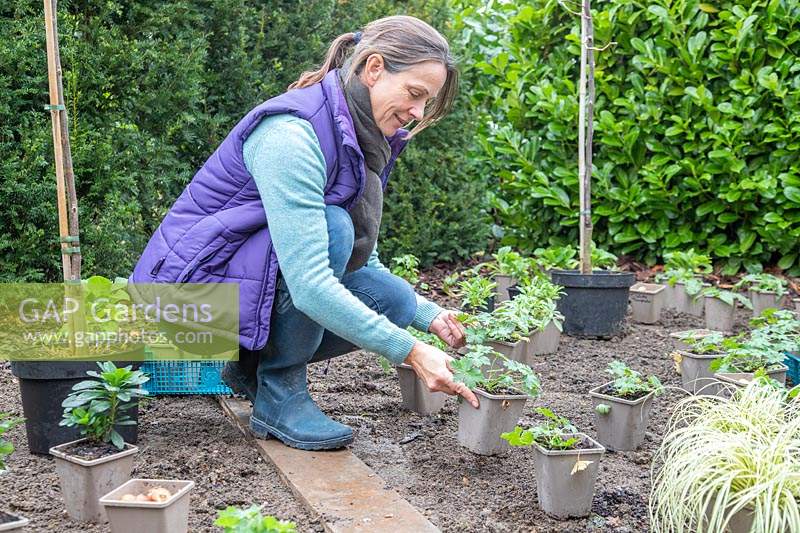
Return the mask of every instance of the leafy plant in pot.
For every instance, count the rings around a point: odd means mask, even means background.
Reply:
[[[6,460],[14,451],[14,447],[11,442],[5,440],[4,435],[12,429],[23,422],[22,418],[13,417],[6,413],[0,413],[0,480],[7,471]],[[22,517],[0,510],[0,531],[9,532],[21,532],[30,521],[26,518]]]
[[[664,387],[655,375],[645,379],[639,372],[633,370],[621,361],[612,361],[605,371],[612,376],[613,380],[589,391],[594,406],[598,440],[607,449],[617,451],[635,450],[643,441],[649,418],[653,397],[663,392]]]
[[[715,381],[713,372],[710,367],[713,361],[722,357],[727,349],[738,346],[738,342],[734,339],[726,339],[721,332],[711,332],[705,335],[685,338],[684,340],[689,346],[689,350],[676,350],[673,354],[674,361],[679,366],[682,382],[682,388],[694,394],[715,394]]]
[[[701,293],[704,298],[705,312],[705,324],[707,329],[725,332],[729,332],[733,330],[734,313],[736,308],[737,302],[748,308],[752,308],[751,302],[740,293],[726,290],[716,287],[707,287],[702,289]]]
[[[494,261],[487,264],[489,271],[493,276],[496,284],[496,301],[501,302],[509,299],[508,288],[528,279],[532,268],[532,264],[531,260],[512,250],[511,246],[503,246],[494,254],[492,254]]]
[[[564,317],[557,309],[557,300],[564,294],[563,287],[554,284],[546,277],[542,275],[535,275],[529,281],[508,289],[512,299],[521,298],[517,305],[527,310],[530,317],[528,327],[532,332],[527,347],[527,363],[532,363],[533,356],[553,353],[557,351],[563,326]]]
[[[650,529],[656,533],[722,532],[741,533],[755,531],[762,533],[781,533],[800,530],[800,485],[796,481],[800,475],[800,457],[797,453],[797,436],[800,432],[800,402],[789,398],[786,392],[753,382],[729,399],[692,396],[681,400],[676,404],[661,445],[654,458],[652,487],[649,501]]]
[[[750,343],[746,343],[738,347],[728,350],[725,356],[712,362],[710,366],[711,371],[719,375],[742,374],[753,374],[757,371],[762,370],[771,378],[784,385],[786,380],[786,373],[788,369],[783,363],[785,356],[783,352],[761,345]]]
[[[22,360],[12,360],[11,365],[12,374],[18,378],[24,416],[28,446],[30,453],[47,454],[53,446],[77,439],[80,435],[78,428],[59,425],[62,418],[61,399],[66,396],[75,384],[85,379],[86,372],[96,368],[96,361],[111,358],[118,361],[130,361],[136,369],[144,355],[144,345],[128,345],[114,346],[115,352],[102,343],[99,348],[91,345],[83,348],[80,360],[65,360],[64,350],[58,347],[51,354],[46,347],[36,347],[37,353]],[[121,277],[113,281],[101,276],[94,276],[81,281],[81,307],[94,310],[86,315],[86,334],[99,335],[105,332],[113,334],[120,328],[113,311],[117,305],[128,305],[132,302],[126,288],[128,281]],[[137,425],[118,428],[128,443],[137,442]],[[135,419],[139,414],[135,406],[129,415]],[[68,332],[65,322],[58,334]]]
[[[86,372],[93,379],[78,382],[62,404],[64,408],[62,425],[69,427],[78,427],[84,438],[50,448],[50,453],[54,456],[62,493],[68,514],[74,519],[80,521],[106,521],[106,515],[98,499],[130,478],[134,456],[138,451],[137,447],[125,442],[115,427],[137,424],[126,412],[134,406],[134,402],[148,395],[141,385],[150,379],[146,374],[129,366],[117,368],[112,362],[97,363],[101,372],[92,371]]]
[[[495,290],[498,284],[492,280],[476,274],[458,283],[458,293],[462,299],[462,309],[467,312],[471,313],[482,312],[493,312],[495,305]]]
[[[586,516],[590,513],[593,494],[600,461],[605,451],[603,446],[588,436],[582,433],[567,419],[557,415],[547,408],[537,408],[536,412],[545,417],[545,422],[527,429],[517,426],[510,432],[504,433],[501,437],[512,446],[533,446],[537,488],[537,497],[540,508],[547,513],[558,518],[581,517]]]
[[[762,273],[756,274],[749,274],[744,277],[733,287],[738,290],[746,287],[752,304],[753,317],[761,315],[764,310],[769,308],[780,309],[783,298],[787,293],[788,284],[785,280],[773,275]]]
[[[504,452],[508,449],[508,444],[500,438],[501,433],[511,430],[518,422],[528,398],[536,398],[540,393],[540,380],[531,368],[524,364],[510,359],[484,345],[468,345],[467,353],[451,363],[456,381],[462,382],[478,396],[480,404],[478,409],[460,400],[459,407],[458,438],[460,443],[474,453],[482,455],[493,455]],[[495,363],[496,359],[502,361],[502,369]]]

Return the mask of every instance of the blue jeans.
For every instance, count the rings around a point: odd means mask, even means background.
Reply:
[[[329,240],[329,261],[334,274],[348,290],[371,309],[384,316],[399,327],[406,328],[411,324],[416,313],[416,297],[413,289],[408,282],[388,272],[365,266],[353,272],[346,273],[345,268],[352,252],[354,237],[352,221],[347,211],[337,206],[326,206],[326,212]],[[325,329],[295,308],[284,279],[279,275],[272,312],[268,345],[256,352],[241,349],[240,358],[246,368],[264,359],[267,367],[273,367],[270,360],[279,365],[285,364],[283,354],[291,353],[294,364],[320,361],[355,351],[357,346]],[[247,364],[247,358],[252,356],[256,359]]]

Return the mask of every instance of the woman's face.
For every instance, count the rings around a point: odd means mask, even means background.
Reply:
[[[427,61],[397,73],[390,73],[385,68],[383,58],[378,54],[372,54],[368,59],[360,76],[363,83],[369,87],[373,115],[380,130],[386,136],[393,136],[398,129],[405,126],[412,121],[419,121],[423,118],[426,104],[439,93],[445,83],[447,74],[445,66],[438,61]]]

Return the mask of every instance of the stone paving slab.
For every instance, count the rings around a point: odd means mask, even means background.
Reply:
[[[275,466],[286,483],[313,515],[319,517],[326,531],[337,533],[366,531],[373,532],[412,533],[436,532],[440,531],[411,505],[392,489],[385,487],[384,481],[365,464],[347,449],[332,451],[302,451],[285,446],[277,440],[267,440],[253,439],[263,457]],[[220,396],[219,400],[225,412],[245,435],[252,438],[247,427],[251,408],[249,402]]]

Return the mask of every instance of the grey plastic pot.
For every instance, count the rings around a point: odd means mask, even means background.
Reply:
[[[188,529],[188,519],[190,504],[190,491],[194,486],[194,482],[189,480],[172,480],[140,479],[136,478],[128,481],[102,497],[99,501],[107,513],[112,533],[186,533]],[[164,502],[149,502],[121,501],[122,496],[126,494],[146,494],[151,488],[162,487],[170,491],[172,496]]]
[[[689,295],[686,291],[685,284],[678,282],[675,287],[676,291],[676,311],[688,314],[702,318],[704,310],[704,302],[702,297],[698,295]],[[703,286],[710,286],[710,284],[703,283]]]
[[[548,514],[558,518],[583,517],[590,514],[593,495],[600,461],[605,451],[604,447],[583,433],[564,435],[566,437],[574,436],[587,439],[594,445],[591,449],[577,450],[548,450],[534,443],[534,464],[537,487],[537,497],[540,508]],[[576,469],[577,461],[589,461],[584,469]]]
[[[592,399],[594,409],[597,432],[597,440],[607,449],[615,451],[628,451],[637,449],[644,440],[645,432],[649,419],[654,393],[650,393],[636,400],[632,401],[601,393],[601,390],[613,382],[610,382],[592,389],[589,393]],[[598,409],[602,405],[607,406],[608,409]]]
[[[424,383],[416,374],[411,366],[405,364],[401,364],[396,367],[398,375],[402,397],[402,407],[407,410],[426,416],[438,412],[444,405],[448,395],[441,392],[430,392]]]
[[[555,322],[551,320],[543,330],[538,331],[531,335],[526,347],[527,364],[532,364],[534,356],[554,353],[558,350],[561,334],[561,330],[556,326]]]
[[[676,292],[676,287],[667,283],[665,283],[660,286],[664,287],[664,298],[663,309],[677,309],[676,301],[677,297]]]
[[[11,532],[15,533],[22,532],[29,523],[29,519],[8,513],[6,513],[14,518],[14,520],[5,522],[0,524],[0,532],[11,533]]]
[[[631,305],[633,321],[648,324],[653,324],[659,321],[666,297],[665,287],[659,284],[641,283],[642,282],[633,284],[629,290],[629,298]]]
[[[754,317],[760,316],[765,309],[772,308],[780,309],[781,305],[781,298],[778,298],[777,294],[773,292],[763,291],[758,291],[751,289],[748,292],[749,298],[753,306],[752,315]]]
[[[501,302],[509,300],[510,296],[507,290],[518,283],[517,279],[509,275],[501,274],[497,274],[493,277],[496,284],[496,302]]]
[[[706,295],[704,298],[705,312],[705,324],[707,329],[725,332],[731,332],[733,329],[735,306],[727,303],[716,297]]]
[[[521,362],[526,362],[528,346],[528,339],[523,339],[512,343],[504,341],[488,340],[487,339],[486,344],[505,356],[510,359]],[[498,358],[491,368],[502,367],[502,361]]]
[[[478,389],[472,390],[478,397],[480,406],[477,410],[467,402],[460,399],[459,405],[458,438],[459,443],[474,453],[481,455],[494,455],[503,453],[510,448],[509,444],[499,436],[503,433],[513,431],[521,416],[528,396],[524,394],[507,395],[503,394],[491,394]]]
[[[710,366],[713,361],[722,357],[722,354],[704,354],[700,355],[685,351],[676,352],[680,359],[679,363],[681,368],[682,388],[694,394],[709,395],[715,395],[717,391],[717,380],[714,379],[714,373],[710,370]]]
[[[729,384],[742,388],[746,387],[754,378],[754,373],[750,372],[728,373],[718,373],[714,373],[714,378],[725,384]],[[779,382],[780,384],[785,386],[788,367],[782,364],[780,366],[766,372],[767,376]],[[725,387],[720,387],[720,395]]]
[[[122,451],[94,460],[86,460],[67,454],[64,450],[74,443],[85,441],[85,438],[50,448],[50,454],[54,456],[56,469],[59,476],[62,495],[69,516],[79,522],[101,522],[107,520],[105,512],[99,502],[100,497],[130,479],[135,454],[139,452],[137,447],[126,443],[125,447]]]

